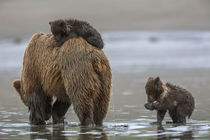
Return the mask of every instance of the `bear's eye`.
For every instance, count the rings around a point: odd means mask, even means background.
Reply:
[[[60,25],[58,26],[62,27],[66,24],[63,22],[62,22],[58,24]]]

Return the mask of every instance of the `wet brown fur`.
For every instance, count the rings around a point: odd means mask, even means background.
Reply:
[[[70,19],[66,20],[58,19],[60,20],[51,21],[49,22],[51,29],[51,31],[55,38],[57,43],[58,43],[58,46],[61,46],[66,40],[77,37],[83,37],[88,43],[97,48],[102,49],[103,49],[104,45],[103,41],[99,32],[88,23],[89,22],[74,19]]]
[[[159,77],[155,78],[150,77],[147,82],[145,87],[147,96],[148,98],[148,103],[144,105],[146,108],[151,110],[156,109],[157,111],[157,123],[161,124],[167,111],[169,111],[169,114],[173,121],[173,123],[186,123],[186,117],[190,118],[195,106],[194,99],[190,92],[178,86],[168,83],[164,84],[160,79]]]
[[[48,120],[52,114],[54,124],[57,123],[63,122],[64,116],[71,104],[73,104],[74,109],[82,125],[90,125],[92,124],[101,125],[107,113],[110,100],[110,95],[112,74],[108,60],[104,52],[91,46],[82,38],[75,38],[67,41],[60,47],[56,47],[56,43],[52,34],[46,34],[40,33],[34,35],[29,43],[24,55],[21,80],[14,80],[13,85],[20,96],[24,104],[29,107],[30,113],[30,120],[31,124],[45,124],[45,120]],[[52,107],[52,96],[58,98]]]

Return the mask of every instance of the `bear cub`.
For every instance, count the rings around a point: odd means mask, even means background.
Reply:
[[[60,20],[51,21],[49,22],[51,29],[52,34],[54,35],[55,39],[58,44],[58,46],[60,46],[67,40],[72,38],[81,36],[83,38],[90,44],[95,47],[101,49],[103,49],[104,45],[102,38],[99,32],[88,23],[87,22],[74,19],[65,20],[59,19]]]
[[[154,78],[150,77],[147,82],[145,88],[147,96],[148,101],[149,102],[144,105],[146,109],[151,110],[157,110],[157,124],[161,124],[167,111],[168,111],[170,116],[173,121],[173,123],[180,123],[185,124],[186,122],[186,117],[190,118],[191,115],[194,109],[195,105],[194,99],[190,92],[178,86],[174,85],[170,83],[165,83],[161,81],[159,77]]]

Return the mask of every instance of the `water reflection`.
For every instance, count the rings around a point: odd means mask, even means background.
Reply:
[[[65,125],[55,125],[51,127],[47,126],[31,126],[30,129],[30,139],[43,139],[52,140],[59,139],[66,140],[71,137],[68,136],[68,132],[72,133],[71,131],[65,130]],[[80,132],[78,132],[77,136],[78,136],[77,140],[108,140],[108,138],[105,132],[104,132],[102,127],[80,127]],[[74,136],[73,134],[72,136]]]
[[[33,139],[51,139],[51,134],[49,133],[51,133],[47,128],[46,130],[46,126],[31,126],[30,129],[30,138]]]
[[[186,131],[178,133],[177,132],[173,133],[173,132],[171,133],[167,131],[166,132],[164,128],[162,125],[157,127],[157,131],[158,135],[157,136],[157,140],[172,140],[176,139],[183,140],[191,140],[195,139],[193,137],[193,132],[189,130],[190,131]],[[174,127],[178,126],[176,125],[172,126]]]
[[[80,133],[78,139],[79,140],[97,140],[95,139],[100,140],[108,140],[108,138],[106,134],[103,130],[103,128],[87,128],[89,127],[83,128],[81,126]]]
[[[64,133],[62,132],[66,129],[64,129],[64,125],[60,125],[62,126],[53,126],[52,139],[52,140],[55,139],[67,140],[67,138],[64,134],[63,136]]]
[[[59,125],[61,126],[53,126],[52,132],[50,127],[49,129],[47,126],[31,126],[30,131],[31,131],[30,136],[31,139],[49,139],[47,140],[61,139],[65,140],[67,139],[62,133],[64,130],[64,125]]]

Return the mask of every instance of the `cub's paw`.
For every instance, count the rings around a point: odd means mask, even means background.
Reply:
[[[144,106],[146,109],[151,110],[151,111],[155,109],[154,105],[152,104],[154,103],[148,102],[150,103],[146,103]]]
[[[159,102],[158,101],[154,101],[152,104],[153,108],[156,109],[159,107]]]

